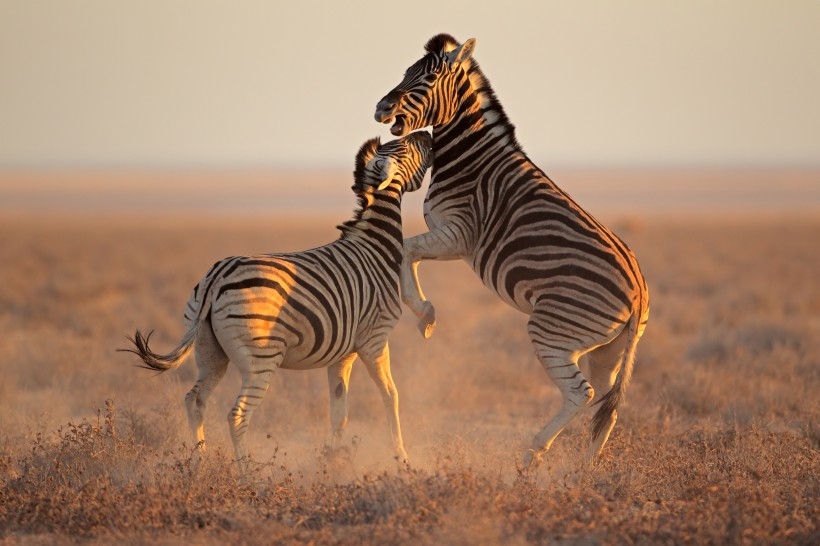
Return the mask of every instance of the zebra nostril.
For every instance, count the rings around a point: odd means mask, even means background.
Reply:
[[[392,100],[384,99],[378,103],[376,109],[376,117],[377,121],[383,121],[388,118],[392,116],[394,111],[396,107],[396,102]]]
[[[393,102],[382,101],[377,104],[376,110],[374,116],[376,121],[380,123],[386,123],[392,120],[396,109],[396,104],[397,103]]]
[[[389,94],[382,98],[377,104],[376,109],[377,115],[380,115],[384,117],[388,117],[392,116],[398,107],[401,99],[393,94]]]

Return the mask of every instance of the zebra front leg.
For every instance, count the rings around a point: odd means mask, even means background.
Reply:
[[[357,356],[354,352],[337,363],[327,367],[330,407],[330,438],[328,442],[327,451],[331,454],[341,447],[341,439],[348,420],[348,387],[352,366]]]
[[[400,284],[402,300],[412,311],[419,318],[418,327],[424,338],[432,337],[436,322],[434,305],[424,297],[418,277],[417,270],[420,261],[429,260],[437,260],[446,261],[460,259],[466,254],[469,247],[469,239],[465,234],[469,232],[453,224],[445,224],[425,233],[404,240],[404,253],[400,276]]]
[[[427,339],[431,337],[435,328],[435,309],[432,303],[426,300],[422,291],[418,277],[417,271],[419,260],[413,261],[405,257],[404,262],[408,267],[402,266],[400,280],[402,299],[404,303],[408,306],[419,319],[418,328],[423,337]]]
[[[360,350],[359,354],[370,376],[377,385],[386,409],[387,418],[394,450],[400,463],[408,463],[408,458],[404,448],[399,419],[399,399],[397,390],[391,375],[390,366],[389,346],[386,341],[382,347],[371,352],[365,349]]]

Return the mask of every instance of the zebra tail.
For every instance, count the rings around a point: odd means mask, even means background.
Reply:
[[[642,313],[638,312],[632,315],[628,324],[628,336],[627,345],[622,355],[619,370],[614,385],[602,398],[598,403],[598,408],[592,419],[592,437],[597,438],[603,431],[610,418],[625,397],[625,392],[631,377],[639,338],[638,331]]]
[[[134,338],[127,337],[136,348],[118,349],[118,351],[130,352],[139,356],[143,363],[139,367],[161,373],[177,367],[182,364],[189,355],[193,348],[201,322],[197,320],[193,320],[190,324],[188,329],[179,344],[170,353],[163,355],[158,354],[151,351],[148,344],[152,332],[145,336],[137,329]]]

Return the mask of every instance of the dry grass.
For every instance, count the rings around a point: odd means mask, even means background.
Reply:
[[[391,339],[394,375],[401,395],[402,424],[412,467],[400,469],[391,458],[381,401],[359,366],[352,377],[348,456],[329,461],[319,454],[328,428],[325,372],[280,372],[254,418],[249,435],[257,465],[252,485],[237,486],[225,416],[238,389],[238,376],[230,371],[209,404],[205,430],[214,449],[200,460],[190,446],[182,399],[194,379],[194,365],[155,378],[132,366],[133,360],[114,351],[135,328],[154,329],[156,348],[169,348],[182,333],[181,314],[190,288],[213,261],[228,255],[305,248],[334,239],[337,218],[303,220],[215,218],[174,220],[154,217],[92,219],[9,217],[0,219],[0,349],[4,358],[0,397],[0,544],[103,543],[175,543],[590,544],[817,544],[820,540],[820,361],[819,220],[657,220],[622,220],[622,233],[640,258],[653,292],[652,320],[641,345],[629,397],[602,462],[591,469],[582,462],[587,437],[583,422],[571,424],[536,471],[522,472],[517,467],[524,446],[561,400],[536,362],[524,331],[525,318],[497,301],[461,263],[424,264],[421,269],[427,295],[437,304],[439,325],[434,337],[423,343],[407,313]]]

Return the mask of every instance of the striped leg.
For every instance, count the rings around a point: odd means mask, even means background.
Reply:
[[[412,311],[419,318],[418,327],[424,338],[429,338],[433,333],[435,326],[435,309],[431,302],[425,299],[417,274],[418,263],[422,260],[440,260],[444,261],[460,259],[467,254],[464,234],[454,225],[446,224],[430,231],[404,240],[404,257],[400,274],[400,284],[402,300]]]
[[[546,372],[561,392],[563,399],[562,407],[539,432],[533,440],[533,447],[525,452],[523,461],[525,467],[540,460],[542,454],[548,450],[555,439],[570,421],[589,404],[594,396],[594,390],[582,373],[577,364],[578,350],[567,348],[575,341],[560,337],[561,326],[546,320],[535,310],[528,324],[528,330],[535,349],[536,355]]]
[[[189,423],[197,445],[201,450],[205,451],[204,420],[204,413],[208,397],[225,374],[229,360],[216,339],[212,329],[211,320],[205,320],[199,328],[195,345],[195,352],[198,369],[198,378],[193,388],[187,393],[185,400]]]
[[[360,350],[359,354],[370,376],[376,384],[382,397],[386,410],[388,423],[394,448],[400,462],[406,463],[408,459],[403,443],[399,419],[399,400],[398,393],[391,375],[389,349],[386,341],[382,348],[372,352],[365,349]]]
[[[249,356],[243,356],[249,364],[240,363],[238,358],[232,358],[240,369],[242,377],[242,385],[234,406],[228,416],[229,428],[241,474],[247,474],[250,458],[245,440],[245,436],[253,410],[261,403],[275,371],[282,359],[282,353],[279,353],[276,359],[267,359],[263,362],[257,363]]]
[[[348,420],[348,386],[352,367],[357,355],[354,353],[327,368],[329,393],[330,397],[330,415],[331,435],[328,445],[331,452],[339,448],[344,430]]]

